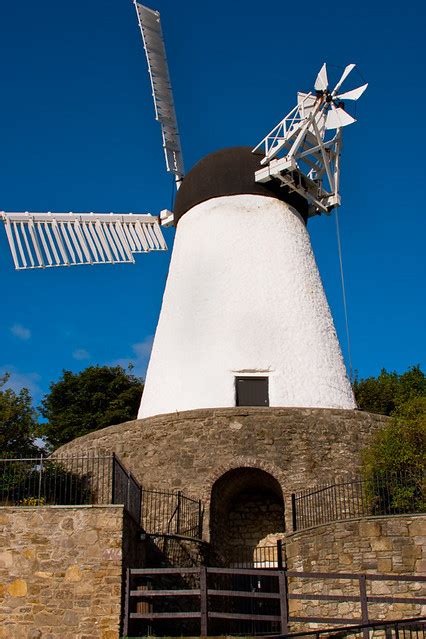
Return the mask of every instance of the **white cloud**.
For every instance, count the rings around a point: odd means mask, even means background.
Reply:
[[[130,363],[133,367],[132,372],[135,376],[145,377],[147,367],[152,348],[154,336],[150,335],[145,338],[142,342],[134,343],[131,347],[133,353],[127,356],[116,359],[109,365],[115,366],[119,365],[126,369]]]
[[[4,388],[9,388],[18,393],[23,388],[27,388],[33,397],[40,395],[41,391],[39,384],[41,377],[37,372],[24,373],[17,371],[13,366],[5,365],[0,368],[0,375],[9,374],[10,376]]]
[[[86,360],[90,358],[90,355],[87,350],[83,348],[79,348],[74,351],[72,355],[74,359],[79,360]]]
[[[10,329],[11,333],[15,336],[22,340],[26,340],[30,339],[31,335],[31,330],[27,328],[20,324],[16,323]]]

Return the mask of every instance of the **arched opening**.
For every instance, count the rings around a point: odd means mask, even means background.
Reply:
[[[222,558],[227,565],[237,565],[253,559],[260,541],[269,535],[283,533],[285,528],[284,517],[284,501],[280,485],[274,477],[265,471],[255,468],[237,468],[227,472],[215,482],[212,489],[210,517],[210,535],[211,543],[216,554]]]

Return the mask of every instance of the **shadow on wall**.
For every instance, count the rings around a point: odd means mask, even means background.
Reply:
[[[283,495],[278,481],[270,474],[257,468],[245,468],[233,469],[227,472],[218,479],[213,486],[211,495],[210,538],[213,549],[216,555],[221,558],[223,563],[230,566],[240,563],[243,557],[253,558],[256,548],[264,538],[271,534],[283,533],[285,528]]]

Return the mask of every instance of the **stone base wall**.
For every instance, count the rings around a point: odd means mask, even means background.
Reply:
[[[47,506],[38,508],[0,508],[0,639],[114,639],[119,638],[123,571],[127,563],[134,565],[140,555],[136,548],[135,525],[123,511],[123,506]]]
[[[287,564],[289,571],[311,572],[362,573],[396,575],[426,575],[426,515],[403,515],[399,516],[377,517],[340,521],[287,535],[285,541]],[[351,618],[362,616],[358,603],[345,603],[289,600],[290,616],[343,616]],[[289,581],[289,591],[293,594],[305,592],[340,595],[357,595],[359,591],[357,581],[340,580],[300,579],[292,577]],[[418,582],[372,581],[367,580],[367,595],[389,595],[426,597],[426,584]],[[369,606],[369,619],[382,620],[426,615],[426,606],[400,603],[396,604],[379,604],[371,602]],[[291,631],[297,630],[301,625],[293,624]]]
[[[267,472],[279,482],[286,505],[286,529],[291,527],[290,494],[321,482],[355,475],[359,470],[360,452],[366,445],[372,433],[385,424],[388,418],[355,410],[287,408],[238,407],[219,409],[204,409],[157,416],[109,427],[76,439],[59,449],[56,454],[84,454],[90,451],[105,453],[116,452],[141,483],[147,488],[182,490],[190,496],[202,499],[206,507],[205,522],[205,538],[209,540],[209,507],[213,484],[229,470],[239,468],[258,468]]]

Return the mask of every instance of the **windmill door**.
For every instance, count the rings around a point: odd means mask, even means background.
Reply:
[[[269,406],[268,377],[236,377],[236,406]]]

